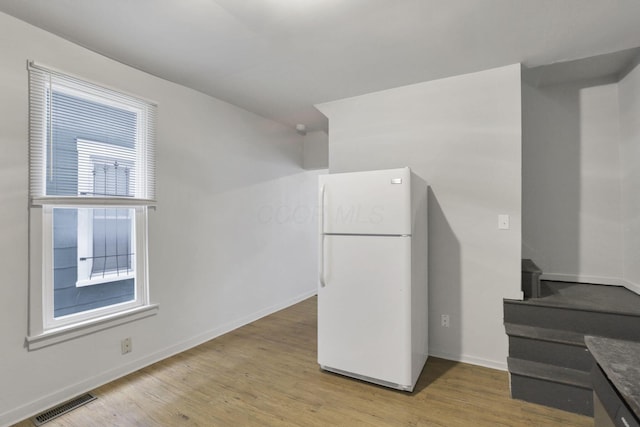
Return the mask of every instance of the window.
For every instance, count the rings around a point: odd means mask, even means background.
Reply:
[[[144,317],[157,308],[149,303],[147,271],[147,224],[148,208],[155,205],[154,150],[155,106],[148,102],[30,63],[29,68],[30,100],[30,313],[29,348],[37,348],[69,337],[83,328],[84,333],[136,317]]]

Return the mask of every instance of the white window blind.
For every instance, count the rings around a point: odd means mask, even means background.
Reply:
[[[96,202],[97,198],[118,200],[127,204],[148,205],[155,204],[155,161],[154,157],[156,106],[150,102],[72,77],[49,68],[30,62],[28,66],[30,83],[30,196],[33,204],[55,203],[55,199],[75,198],[81,204],[83,199],[88,203]],[[74,131],[73,139],[67,132],[66,122]],[[56,126],[51,125],[55,120]]]

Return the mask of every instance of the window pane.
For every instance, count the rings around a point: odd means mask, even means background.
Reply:
[[[53,208],[53,236],[54,318],[135,300],[135,257],[133,252],[135,232],[134,228],[135,208]]]
[[[117,172],[111,171],[106,178],[99,173],[95,175],[102,185],[93,195],[88,192],[81,194],[85,196],[98,195],[118,195],[133,196],[133,190],[128,187],[134,183],[128,176],[135,176],[135,147],[137,135],[137,113],[130,110],[96,102],[66,93],[62,87],[54,88],[52,92],[50,133],[51,132],[50,144],[47,149],[47,195],[77,196],[79,189],[79,171],[86,171],[92,174],[95,165],[102,164],[114,169],[114,162],[102,160],[102,156],[109,156],[112,150],[127,151],[126,164]],[[100,141],[95,146],[91,158],[87,159],[87,164],[81,164],[78,154],[77,139]],[[127,172],[126,194],[122,187],[114,194],[116,181],[123,181],[125,168]],[[103,187],[110,184],[108,190]]]

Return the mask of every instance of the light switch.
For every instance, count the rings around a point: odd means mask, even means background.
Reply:
[[[507,230],[510,228],[509,221],[509,215],[505,214],[501,214],[499,215],[498,216],[498,229],[503,230]]]

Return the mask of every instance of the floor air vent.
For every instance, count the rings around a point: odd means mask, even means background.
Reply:
[[[58,417],[90,402],[98,398],[88,393],[87,393],[64,403],[48,410],[32,418],[32,420],[35,426],[40,426]]]

